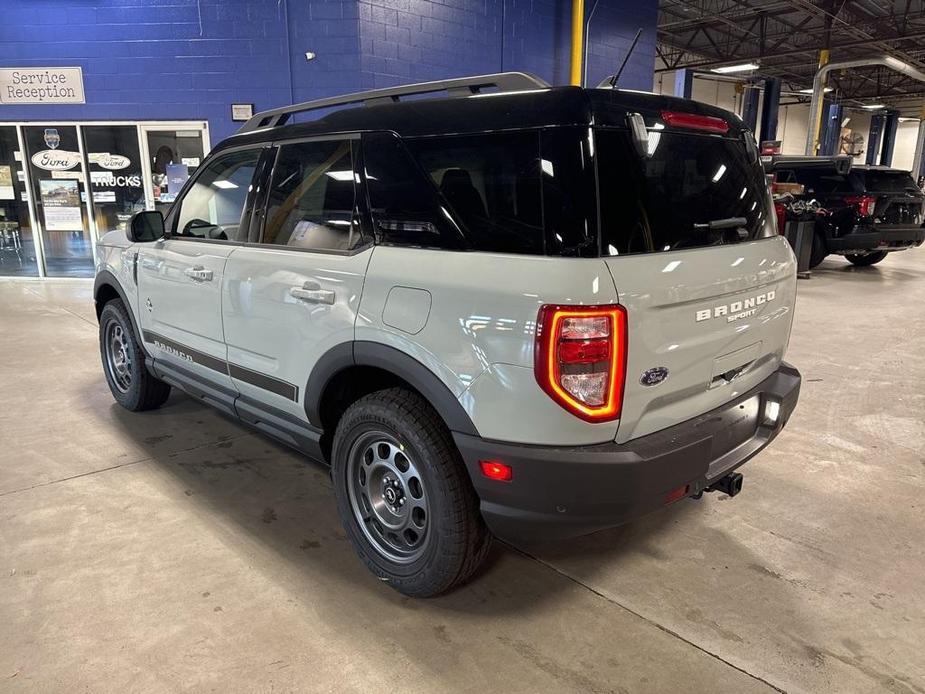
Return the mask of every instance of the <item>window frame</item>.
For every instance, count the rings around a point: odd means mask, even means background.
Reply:
[[[254,227],[250,229],[253,238],[243,245],[249,247],[260,248],[281,251],[347,256],[359,254],[374,245],[364,178],[361,174],[358,182],[355,175],[363,170],[362,159],[361,133],[350,132],[273,140],[270,144],[271,153],[268,157],[268,166],[261,186],[260,197],[256,205],[253,220]],[[354,248],[345,250],[337,249],[311,248],[296,247],[283,244],[271,244],[262,242],[265,236],[269,198],[281,151],[284,146],[306,143],[340,141],[349,141],[351,145],[351,153],[354,172],[354,212],[361,240]]]
[[[165,240],[176,240],[240,246],[247,245],[247,241],[224,239],[211,239],[177,234],[176,230],[179,220],[179,212],[183,203],[195,184],[209,166],[227,155],[249,150],[258,151],[258,156],[251,182],[250,188],[246,196],[239,227],[247,229],[247,237],[250,238],[252,221],[255,210],[256,193],[260,186],[254,184],[259,181],[264,172],[265,159],[270,148],[270,143],[257,143],[221,149],[207,157],[194,174],[184,185],[170,209],[165,220]]]

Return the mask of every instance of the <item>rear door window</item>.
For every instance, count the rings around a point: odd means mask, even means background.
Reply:
[[[441,199],[429,178],[409,154],[403,141],[392,133],[380,132],[363,134],[364,177],[376,235],[379,242],[391,245],[457,250],[468,247],[464,233]]]
[[[677,250],[735,243],[772,235],[774,231],[769,196],[763,171],[756,157],[747,150],[744,140],[697,134],[651,131],[646,155],[639,154],[626,130],[601,129],[596,132],[602,251],[604,256]]]
[[[360,245],[361,233],[354,214],[355,200],[355,178],[351,141],[347,139],[325,141],[312,141],[280,145],[268,197],[266,219],[262,243],[300,249],[348,251]]]

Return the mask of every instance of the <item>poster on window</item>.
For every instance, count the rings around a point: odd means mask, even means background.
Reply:
[[[82,231],[83,227],[80,205],[80,195],[77,181],[72,179],[53,179],[49,180],[40,180],[41,199],[44,211],[45,227],[46,231]]]
[[[15,192],[13,186],[12,171],[10,166],[0,166],[0,200],[11,200],[15,199]]]

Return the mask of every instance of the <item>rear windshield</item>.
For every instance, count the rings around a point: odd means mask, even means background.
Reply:
[[[856,178],[840,174],[830,169],[814,168],[806,169],[783,169],[776,171],[775,180],[784,183],[798,183],[804,186],[806,195],[827,195],[841,193],[854,193],[863,191],[863,182]]]
[[[774,231],[768,191],[763,171],[757,159],[742,140],[701,134],[650,131],[646,154],[639,153],[628,131],[601,129],[596,132],[602,255],[649,253],[736,243],[772,235]]]
[[[859,170],[851,173],[858,177],[862,183],[865,191],[876,192],[893,192],[897,193],[912,192],[921,192],[909,172],[897,171]]]
[[[882,193],[894,193],[921,192],[910,173],[902,171],[888,171],[856,169],[845,175],[827,169],[809,168],[807,169],[783,169],[776,172],[776,180],[782,182],[796,182],[804,185],[807,195],[859,194],[867,192]]]

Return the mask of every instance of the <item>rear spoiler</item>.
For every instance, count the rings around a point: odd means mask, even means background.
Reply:
[[[770,174],[780,169],[795,167],[801,168],[826,169],[832,170],[836,173],[844,175],[850,172],[854,159],[848,155],[822,156],[790,155],[771,155],[761,157],[762,164],[766,173]]]

